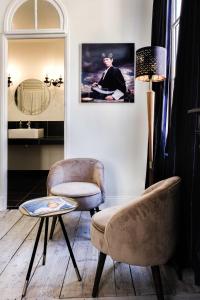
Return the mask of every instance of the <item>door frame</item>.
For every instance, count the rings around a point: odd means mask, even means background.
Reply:
[[[69,109],[66,109],[69,107],[70,91],[70,40],[69,27],[66,20],[68,20],[65,7],[61,4],[59,0],[53,0],[61,6],[64,17],[65,29],[63,33],[51,32],[42,33],[38,32],[28,33],[17,33],[12,34],[7,32],[6,28],[4,28],[4,33],[0,35],[0,49],[2,54],[0,62],[0,101],[1,105],[0,112],[0,211],[7,209],[7,184],[8,162],[8,136],[7,132],[8,114],[8,94],[7,77],[8,55],[8,41],[12,39],[39,39],[64,38],[64,158],[67,158],[69,153],[69,117]],[[8,9],[5,16],[4,24],[8,24],[6,17],[10,15]],[[21,0],[15,0],[12,5],[16,5],[16,1],[21,2]],[[13,9],[10,4],[9,11]]]

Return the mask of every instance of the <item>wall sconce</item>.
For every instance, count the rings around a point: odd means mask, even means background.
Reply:
[[[9,74],[8,77],[8,87],[9,87],[13,84],[11,80],[11,76]]]
[[[50,79],[49,80],[48,75],[46,75],[44,82],[49,88],[51,85],[51,84],[56,87],[60,87],[62,83],[63,84],[64,83],[62,79],[61,74],[59,78],[60,79],[53,80],[55,79]]]

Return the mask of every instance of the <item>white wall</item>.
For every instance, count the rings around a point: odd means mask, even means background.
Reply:
[[[147,86],[143,83],[136,82],[136,87],[135,104],[88,104],[80,104],[79,100],[80,44],[90,42],[104,43],[119,42],[134,42],[137,49],[150,44],[152,0],[115,0],[65,0],[69,15],[70,37],[70,93],[68,119],[69,117],[68,154],[71,157],[94,157],[103,161],[105,168],[106,190],[108,205],[120,203],[127,200],[140,193],[144,187],[144,183],[146,162],[147,136],[146,111],[146,93]]]
[[[79,99],[80,71],[80,44],[88,42],[98,43],[125,42],[135,42],[136,49],[150,44],[151,19],[152,9],[152,0],[62,0],[68,13],[70,34],[68,39],[69,59],[69,63],[68,94],[66,114],[67,118],[66,127],[66,152],[69,157],[93,157],[102,160],[105,166],[105,179],[107,199],[107,204],[120,203],[127,200],[141,192],[144,187],[147,142],[146,101],[145,91],[147,90],[147,86],[142,83],[136,82],[136,91],[135,104],[81,104]],[[4,12],[9,0],[4,0],[1,6],[0,17],[1,25]]]

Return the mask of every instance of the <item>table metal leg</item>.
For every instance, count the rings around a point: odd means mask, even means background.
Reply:
[[[60,215],[58,216],[61,227],[66,241],[69,251],[71,259],[72,259],[73,265],[75,269],[77,276],[78,280],[81,281],[81,277],[77,266],[76,261],[74,257],[73,253],[68,237],[63,221],[61,216]]]
[[[23,290],[22,295],[23,298],[26,294],[27,289],[30,277],[33,264],[37,248],[41,233],[44,221],[44,218],[41,218],[39,226],[38,231],[35,242],[31,258],[28,270],[26,277],[26,279]]]
[[[45,229],[44,242],[43,257],[43,265],[45,265],[46,259],[47,248],[48,234],[48,227],[49,219],[47,216],[45,219]]]
[[[54,232],[56,224],[57,218],[57,216],[54,216],[52,222],[50,234],[49,239],[51,240],[53,237]]]

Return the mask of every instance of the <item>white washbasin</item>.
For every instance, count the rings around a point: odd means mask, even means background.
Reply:
[[[33,128],[18,128],[16,129],[8,129],[8,138],[13,139],[23,138],[24,139],[35,139],[44,137],[44,129],[42,128],[37,128],[39,129]]]

